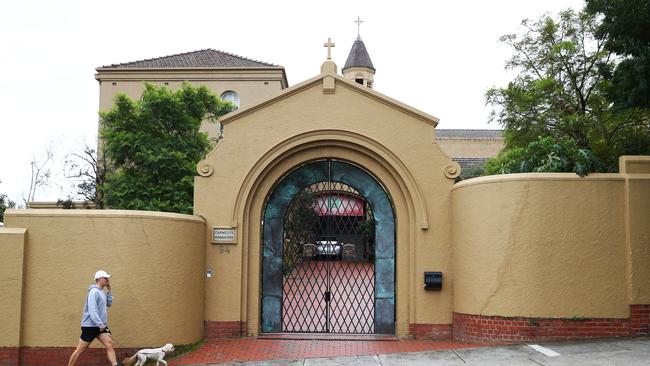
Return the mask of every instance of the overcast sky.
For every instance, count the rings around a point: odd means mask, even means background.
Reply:
[[[93,1],[55,1],[13,0],[0,3],[0,137],[0,193],[8,194],[15,202],[21,202],[29,187],[29,165],[33,158],[42,159],[48,146],[52,143],[57,157],[52,169],[54,184],[37,195],[35,200],[55,200],[75,191],[62,178],[62,163],[67,153],[81,151],[84,143],[95,145],[98,118],[99,88],[94,76],[96,67],[210,48],[284,66],[291,86],[317,74],[327,54],[323,44],[330,36],[336,45],[331,56],[341,69],[357,35],[356,17],[362,17],[361,34],[376,69],[375,90],[441,119],[438,128],[499,128],[487,123],[488,108],[484,104],[484,91],[493,86],[505,86],[512,76],[502,69],[511,51],[497,42],[500,35],[518,32],[522,18],[534,19],[547,12],[554,14],[567,8],[582,9],[583,0],[402,1],[230,1],[139,1],[133,0]]]

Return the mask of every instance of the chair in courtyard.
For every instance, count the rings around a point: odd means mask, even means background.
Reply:
[[[303,257],[307,258],[311,258],[315,256],[316,254],[316,245],[311,243],[307,243],[303,245]]]
[[[354,259],[354,258],[356,254],[355,245],[353,244],[343,244],[342,247],[342,258],[345,259]]]

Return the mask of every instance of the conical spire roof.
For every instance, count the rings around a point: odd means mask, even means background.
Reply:
[[[354,67],[365,67],[375,71],[375,69],[373,65],[367,50],[363,41],[358,37],[355,41],[349,54],[343,70],[344,71],[349,68]]]

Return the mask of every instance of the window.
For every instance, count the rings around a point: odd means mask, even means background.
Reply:
[[[222,100],[231,102],[236,108],[234,109],[238,109],[240,106],[240,100],[239,96],[236,92],[232,91],[227,91],[223,93],[222,93],[220,97]]]
[[[356,81],[356,83],[363,85],[363,83],[364,83],[362,78],[358,78],[354,80]]]

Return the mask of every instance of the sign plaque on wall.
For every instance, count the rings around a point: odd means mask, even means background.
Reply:
[[[228,227],[213,227],[212,236],[212,244],[236,244],[237,240],[236,232],[236,228]]]

